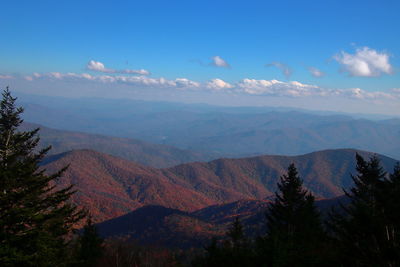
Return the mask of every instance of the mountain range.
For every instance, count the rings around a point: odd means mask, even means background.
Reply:
[[[43,167],[49,172],[53,172],[69,164],[70,166],[59,183],[63,185],[74,184],[77,192],[72,198],[75,203],[90,210],[96,222],[114,218],[146,205],[158,205],[183,211],[191,212],[212,205],[227,203],[245,199],[262,200],[268,200],[276,190],[276,184],[282,174],[286,173],[287,166],[291,163],[295,163],[307,189],[319,198],[330,198],[337,197],[343,194],[343,188],[348,188],[352,184],[350,173],[354,173],[355,161],[355,154],[358,153],[365,157],[371,157],[373,153],[346,149],[348,150],[328,150],[297,156],[261,156],[238,159],[220,159],[207,162],[196,162],[183,164],[172,167],[159,169],[146,166],[92,150],[76,150],[50,156],[43,161]],[[385,156],[379,155],[385,169],[391,171],[396,161]]]
[[[103,237],[126,237],[147,244],[184,248],[203,246],[211,236],[222,237],[234,218],[240,217],[247,235],[261,234],[265,225],[265,210],[274,196],[280,176],[285,174],[289,164],[295,163],[306,189],[316,195],[318,207],[323,214],[332,207],[347,201],[343,194],[352,184],[351,173],[355,173],[355,153],[367,158],[377,155],[386,171],[391,171],[400,155],[400,122],[398,118],[373,120],[341,114],[318,114],[302,111],[271,108],[236,108],[125,100],[82,99],[71,102],[68,98],[54,101],[34,101],[24,105],[28,112],[24,118],[35,123],[24,123],[21,129],[26,131],[40,126],[40,147],[52,146],[49,156],[41,163],[49,174],[65,166],[70,165],[58,183],[63,186],[74,184],[77,192],[71,197],[74,203],[90,212]]]
[[[133,138],[153,143],[175,146],[180,149],[201,152],[208,156],[243,157],[262,154],[295,155],[326,149],[352,148],[380,153],[395,158],[400,158],[400,118],[374,120],[362,118],[356,116],[339,114],[328,114],[295,110],[274,108],[218,107],[203,105],[112,99],[76,99],[29,97],[22,98],[26,111],[24,117],[27,121],[38,123],[45,126],[64,130],[84,132],[126,138]]]
[[[85,149],[89,149],[108,154],[145,165],[160,168],[174,166],[183,163],[197,161],[206,161],[217,158],[219,154],[192,152],[194,151],[185,150],[166,145],[154,144],[134,139],[115,137],[93,134],[48,128],[34,123],[24,122],[20,129],[25,131],[40,128],[40,139],[39,148],[43,148],[48,146],[52,147],[48,154],[52,155],[74,150]]]

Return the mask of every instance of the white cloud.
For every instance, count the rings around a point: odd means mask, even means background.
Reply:
[[[130,69],[118,70],[107,68],[106,68],[104,64],[100,62],[92,60],[90,60],[87,65],[87,69],[94,71],[106,73],[111,73],[130,74],[148,75],[151,73],[148,71],[143,69],[135,70]]]
[[[378,99],[383,99],[381,98],[388,99],[392,99],[399,98],[394,94],[378,91],[372,92],[366,91],[359,88],[352,88],[346,90],[342,89],[336,90],[339,94],[345,96],[358,99],[371,99],[369,100]]]
[[[142,69],[136,70],[127,69],[123,70],[117,71],[118,73],[133,74],[148,75],[150,75],[150,72],[146,70]]]
[[[163,88],[183,90],[205,90],[259,96],[284,97],[300,98],[303,97],[339,97],[356,99],[361,100],[370,100],[389,99],[396,100],[400,99],[400,88],[395,88],[388,92],[376,91],[366,91],[359,88],[341,89],[335,89],[323,88],[316,85],[302,83],[297,81],[291,81],[287,82],[276,80],[260,80],[247,78],[234,83],[229,83],[221,79],[216,78],[204,83],[193,81],[186,78],[167,79],[162,77],[160,78],[151,78],[147,76],[111,75],[93,75],[86,73],[68,73],[52,72],[50,73],[35,73],[25,77],[26,80],[31,81],[42,79],[53,81],[78,81],[76,82],[86,81],[104,83],[115,83],[131,85],[134,88]]]
[[[381,76],[383,74],[390,74],[394,71],[389,61],[390,56],[386,53],[382,52],[380,53],[373,49],[366,47],[356,49],[356,54],[349,54],[343,51],[340,53],[334,56],[335,60],[342,65],[341,70],[345,72],[348,72],[350,76],[373,77]]]
[[[268,64],[266,64],[266,68],[267,67],[273,66],[276,67],[281,70],[284,75],[287,79],[289,79],[292,73],[292,72],[291,68],[287,65],[283,63],[279,62],[272,62]]]
[[[382,99],[400,99],[400,89],[393,89],[389,92],[373,91],[375,92],[366,91],[359,88],[341,89],[329,89],[320,87],[315,85],[305,84],[296,81],[286,82],[275,80],[266,80],[244,79],[237,83],[236,84],[234,90],[239,93],[243,93],[253,95],[295,97],[343,97],[348,98],[369,100]]]
[[[231,84],[226,82],[221,79],[215,78],[217,79],[213,79],[206,84],[206,87],[214,91],[221,91],[221,90],[233,88],[233,84],[232,86]]]
[[[230,66],[225,60],[218,56],[214,56],[213,58],[212,56],[212,60],[211,65],[218,67],[230,68]]]
[[[175,79],[176,86],[181,88],[185,88],[190,87],[196,88],[200,87],[200,83],[192,81],[188,79],[184,78],[179,78]]]
[[[318,86],[305,84],[295,81],[288,82],[284,82],[276,80],[264,80],[246,79],[242,79],[237,85],[237,92],[243,92],[248,94],[257,95],[282,96],[298,97],[302,96],[319,95],[323,95],[324,91],[319,88]]]
[[[10,75],[0,75],[0,79],[14,79],[14,77]]]
[[[322,77],[326,74],[325,73],[314,67],[309,67],[308,69],[311,75],[317,78]]]
[[[113,73],[113,70],[109,69],[106,69],[103,63],[97,61],[91,60],[90,60],[87,65],[87,69],[95,71],[103,72],[108,73]]]
[[[32,80],[39,79],[48,78],[57,80],[74,79],[78,80],[82,79],[87,80],[95,80],[95,76],[85,73],[80,74],[74,73],[65,73],[55,72],[51,72],[49,73],[42,73],[44,74],[38,73],[34,73],[30,76],[25,76],[24,78],[29,81],[34,81]]]
[[[151,87],[163,87],[190,88],[196,88],[200,87],[200,83],[184,78],[178,78],[174,80],[169,80],[162,77],[160,78],[152,78],[145,76],[135,76],[113,75],[93,75],[86,73],[79,74],[75,73],[66,73],[52,72],[50,73],[34,73],[30,76],[25,76],[25,80],[32,81],[38,79],[63,80],[93,81],[105,83],[119,83],[128,84]]]
[[[172,80],[168,80],[162,77],[160,78],[151,78],[144,76],[116,76],[114,81],[123,83],[141,85],[152,87],[176,87],[176,82]]]
[[[400,100],[400,88],[395,88],[391,89],[390,93],[391,91],[391,95],[392,93],[395,97],[396,95]]]

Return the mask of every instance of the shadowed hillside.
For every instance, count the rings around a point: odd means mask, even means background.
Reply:
[[[182,248],[195,246],[200,247],[206,243],[211,236],[220,236],[224,234],[225,226],[219,225],[198,218],[189,213],[174,209],[167,208],[160,206],[145,206],[125,215],[102,223],[98,225],[98,230],[103,237],[115,237],[132,238],[143,244],[158,245],[172,247],[178,247]]]
[[[252,237],[259,235],[264,234],[266,221],[265,214],[269,201],[249,200],[241,200],[235,202],[210,206],[191,213],[159,206],[145,206],[127,214],[98,224],[98,230],[103,237],[114,237],[134,239],[142,244],[182,248],[197,247],[201,247],[209,243],[212,237],[224,238],[226,232],[236,217],[238,217],[242,223],[247,236]],[[316,201],[317,208],[323,213],[330,211],[331,207],[336,206],[341,202],[346,202],[342,197],[333,199]]]

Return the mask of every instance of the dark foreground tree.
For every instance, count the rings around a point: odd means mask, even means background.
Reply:
[[[388,255],[389,259],[393,266],[400,266],[400,163],[398,162],[395,166],[393,171],[394,172],[390,174],[389,179],[385,180],[385,190],[383,194],[384,197],[385,217],[386,222],[385,226],[386,238],[388,245]]]
[[[205,247],[206,252],[204,256],[197,257],[192,263],[193,266],[198,266],[217,267],[221,266],[244,267],[257,266],[254,260],[255,259],[252,245],[246,237],[243,231],[243,226],[240,221],[237,216],[226,233],[227,239],[219,245],[216,238],[213,238],[209,246]]]
[[[17,131],[22,122],[21,115],[24,109],[15,107],[15,100],[7,88],[2,94],[2,99],[0,105],[0,266],[62,266],[66,264],[68,255],[66,236],[70,234],[74,224],[83,217],[83,212],[77,210],[75,206],[68,203],[69,198],[73,194],[72,187],[68,187],[60,189],[56,188],[56,182],[63,172],[65,168],[54,174],[48,176],[39,165],[49,149],[47,148],[36,152],[39,140],[37,136],[39,129],[23,132]]]
[[[247,243],[248,243],[243,231],[243,226],[240,221],[238,217],[236,217],[231,226],[228,230],[226,234],[229,238],[228,243],[229,241],[229,246],[233,248],[234,249],[240,249],[246,247]]]
[[[139,245],[132,240],[120,239],[109,239],[105,241],[104,254],[96,266],[99,267],[128,267],[140,266],[163,267],[179,267],[183,265],[177,260],[177,255],[174,251],[163,248],[155,247],[150,247]]]
[[[260,260],[260,265],[269,266],[319,266],[319,255],[324,234],[321,224],[320,215],[314,204],[314,197],[302,187],[302,181],[298,175],[295,165],[291,164],[286,175],[281,176],[275,200],[269,207],[267,213],[267,233],[265,237],[258,240],[258,252]]]
[[[357,165],[356,169],[358,174],[352,177],[355,186],[346,194],[351,200],[350,204],[344,208],[345,214],[333,214],[331,220],[330,224],[339,249],[338,254],[343,265],[362,266],[400,266],[400,254],[399,239],[400,223],[399,219],[400,181],[400,169],[397,164],[392,175],[387,179],[386,173],[381,166],[379,159],[375,156],[371,157],[369,161],[364,160],[360,155],[356,155]]]
[[[104,241],[99,235],[96,227],[93,223],[91,217],[89,217],[83,229],[82,234],[78,237],[76,247],[77,245],[77,249],[76,262],[73,266],[91,267],[97,265],[104,252],[104,248],[103,245]]]

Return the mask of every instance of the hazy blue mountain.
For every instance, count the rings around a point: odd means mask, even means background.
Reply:
[[[135,139],[105,136],[102,135],[68,131],[64,130],[60,130],[44,127],[40,125],[25,122],[20,129],[29,130],[39,127],[40,129],[39,135],[41,139],[39,145],[40,148],[46,147],[52,145],[49,155],[57,154],[73,150],[82,149],[89,149],[94,150],[139,163],[148,166],[159,168],[168,167],[184,163],[195,161],[206,161],[217,158],[218,154],[211,155],[210,153],[198,153],[191,151],[179,149],[171,146],[158,144],[153,144]]]
[[[98,99],[76,99],[29,97],[21,97],[21,103],[26,107],[27,111],[24,116],[27,120],[53,128],[144,140],[153,143],[170,145],[183,149],[236,157],[261,154],[295,155],[325,149],[352,148],[376,152],[396,158],[400,158],[400,119],[371,120],[356,118],[347,115],[323,113],[319,114],[282,108],[252,107],[219,107],[200,104],[187,104],[164,102],[151,102],[136,100]]]

